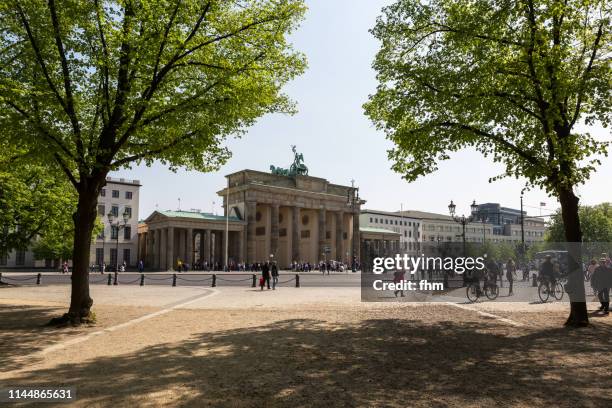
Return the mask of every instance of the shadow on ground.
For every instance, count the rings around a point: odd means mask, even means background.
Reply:
[[[154,406],[158,405],[247,407],[254,406],[342,407],[365,406],[490,406],[494,404],[524,406],[610,407],[612,403],[612,383],[610,378],[612,326],[605,324],[578,331],[555,329],[522,332],[514,337],[500,331],[498,322],[465,323],[448,321],[432,323],[411,320],[391,319],[364,320],[359,323],[341,324],[322,321],[292,319],[252,328],[198,334],[183,342],[157,345],[132,354],[97,358],[84,364],[67,364],[26,374],[17,383],[32,385],[67,385],[76,387],[80,405]]]

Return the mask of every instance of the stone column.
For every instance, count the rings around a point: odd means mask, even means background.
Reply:
[[[146,234],[146,258],[144,259],[145,265],[150,269],[153,265],[153,237],[154,233],[153,231],[149,229]]]
[[[336,260],[340,261],[344,261],[344,248],[343,244],[344,228],[344,212],[340,211],[335,214],[336,218],[336,250]]]
[[[193,242],[194,238],[193,229],[189,227],[186,231],[186,257],[185,261],[191,266],[189,267],[193,267],[194,260],[193,251],[194,253],[193,246]]]
[[[221,264],[225,267],[227,267],[226,258],[226,246],[227,244],[228,252],[228,257],[227,261],[229,261],[229,242],[228,231],[224,228],[221,235],[222,236],[220,248],[220,260]]]
[[[241,231],[237,234],[239,238],[238,239],[239,243],[238,256],[240,258],[240,262],[247,262],[247,256],[246,252],[247,248],[246,244],[247,240],[247,230],[246,226],[244,226]]]
[[[256,261],[256,240],[255,242],[256,234],[256,208],[257,202],[251,201],[247,203],[246,209],[247,229],[247,256],[248,262],[252,263]]]
[[[160,264],[159,268],[164,271],[167,270],[167,228],[164,228],[160,230],[160,242],[159,240],[160,257],[159,255]]]
[[[274,259],[277,260],[278,256],[279,227],[279,205],[274,203],[271,207],[271,216],[270,239],[270,253],[274,255]]]
[[[211,247],[211,231],[206,229],[203,233],[203,260],[208,263],[210,263],[211,253],[210,251]]]
[[[326,210],[322,207],[318,212],[318,257],[323,260],[326,256],[325,252],[326,228]]]
[[[176,258],[185,261],[185,230],[181,228],[182,229],[177,229],[178,235],[178,247],[176,253]]]
[[[291,262],[295,261],[300,262],[300,208],[293,206],[292,209],[292,235],[291,244],[292,252],[291,250],[292,257]]]
[[[167,246],[166,269],[168,270],[174,270],[175,265],[174,244],[174,227],[167,227]]]
[[[154,232],[155,232],[154,239],[154,261],[153,261],[155,270],[156,269],[161,269],[161,231],[160,229],[155,229]]]
[[[359,212],[353,212],[352,216],[353,220],[353,228],[352,245],[352,249],[353,253],[350,255],[356,257],[357,260],[360,260],[360,233],[359,229],[360,227],[359,216]],[[351,260],[352,263],[352,257]]]

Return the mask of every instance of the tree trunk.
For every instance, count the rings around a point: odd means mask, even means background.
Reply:
[[[76,211],[73,215],[74,229],[73,256],[73,268],[71,278],[71,301],[68,313],[61,317],[52,319],[50,324],[59,325],[71,323],[76,325],[87,321],[90,316],[90,311],[93,301],[89,293],[89,265],[92,234],[95,225],[97,214],[97,201],[99,192],[103,184],[96,181],[97,178],[81,178],[78,194],[78,202]]]
[[[581,249],[582,241],[582,235],[578,211],[578,204],[579,200],[574,193],[572,188],[562,187],[558,189],[558,197],[560,202],[568,253],[568,285],[569,289],[568,293],[570,300],[570,314],[565,324],[566,326],[577,327],[586,327],[589,323],[585,295],[585,289],[582,268],[582,253]]]

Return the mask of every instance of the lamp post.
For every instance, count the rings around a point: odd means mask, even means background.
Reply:
[[[118,219],[116,224],[113,223],[115,216],[111,210],[107,215],[107,218],[109,222],[111,229],[114,227],[116,228],[116,261],[115,268],[116,266],[115,272],[119,272],[119,251],[118,253],[119,245],[119,234],[120,230],[126,227],[129,220],[129,215],[126,208],[122,215],[123,221],[123,225]]]
[[[355,180],[351,179],[351,188],[347,192],[347,205],[352,211],[353,217],[359,217],[359,214],[355,212],[359,207],[363,203],[359,195],[359,188],[354,186]],[[352,264],[351,266],[352,272],[356,272],[356,261],[357,263],[356,254],[356,245],[360,245],[360,242],[355,243],[353,242],[353,246],[352,250],[353,254]],[[359,235],[359,231],[353,231],[353,241],[354,241],[355,237]],[[355,222],[353,222],[353,226],[355,226]]]
[[[471,211],[470,216],[466,217],[465,215],[457,216],[455,212],[456,210],[456,206],[451,199],[451,201],[448,207],[450,215],[454,221],[461,224],[462,228],[462,232],[461,236],[462,238],[462,242],[463,256],[466,257],[466,225],[474,220],[474,216],[473,214],[477,212],[478,206],[474,200],[470,207]],[[466,275],[464,272],[463,277],[463,285],[466,286]]]

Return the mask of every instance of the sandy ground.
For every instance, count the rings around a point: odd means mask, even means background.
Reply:
[[[327,407],[379,406],[392,407],[421,406],[535,406],[612,407],[612,382],[609,372],[612,365],[612,318],[593,313],[591,328],[571,331],[561,328],[569,307],[566,303],[532,304],[518,302],[459,305],[440,303],[361,303],[359,288],[283,288],[274,292],[232,287],[220,288],[92,286],[97,325],[61,330],[41,327],[46,321],[64,310],[68,292],[67,286],[0,288],[0,385],[75,386],[78,398],[73,407],[126,406]]]

